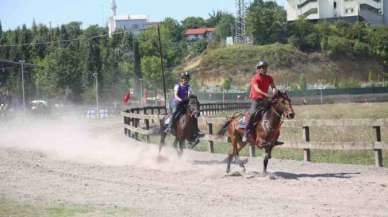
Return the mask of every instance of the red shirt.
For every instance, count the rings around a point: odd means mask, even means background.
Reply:
[[[258,85],[259,89],[265,93],[268,93],[268,90],[271,83],[273,83],[273,78],[269,75],[265,75],[258,73],[256,73],[252,78],[250,83],[251,87],[250,94],[250,99],[254,100],[263,99],[267,97],[262,94],[258,93],[253,87],[254,85]]]

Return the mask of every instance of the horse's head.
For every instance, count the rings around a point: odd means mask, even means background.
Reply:
[[[197,96],[193,95],[190,95],[189,97],[186,111],[188,112],[190,116],[194,118],[198,118],[200,115],[200,104],[198,100]]]
[[[295,117],[295,113],[292,107],[291,101],[287,93],[287,92],[276,91],[278,92],[273,96],[272,100],[272,104],[275,110],[279,113],[283,115],[287,118],[289,119],[293,119]]]

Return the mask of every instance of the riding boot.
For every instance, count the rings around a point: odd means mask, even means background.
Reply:
[[[169,123],[169,131],[175,130],[176,126],[176,123],[180,115],[180,110],[179,112],[178,110],[174,112],[171,118],[171,121]]]
[[[250,132],[253,127],[253,125],[255,113],[254,113],[250,115],[249,118],[248,122],[245,129],[242,139],[242,142],[247,142],[247,139],[250,133]]]

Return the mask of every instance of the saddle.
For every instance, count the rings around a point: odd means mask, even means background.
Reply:
[[[249,118],[250,118],[250,114],[247,112],[241,115],[239,120],[239,124],[238,128],[241,129],[245,129],[247,127]],[[253,123],[253,127],[256,127],[257,125],[261,120],[263,115],[267,110],[268,109],[260,109],[262,110],[258,110],[254,113],[253,117],[256,121]],[[260,118],[256,118],[259,116],[260,116]]]

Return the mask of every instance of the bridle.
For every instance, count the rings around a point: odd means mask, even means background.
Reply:
[[[286,94],[283,94],[279,92],[280,93],[277,93],[271,102],[271,108],[272,112],[276,114],[282,121],[283,122],[285,114],[287,111],[287,109],[284,109],[284,110],[280,112],[276,109],[274,105],[279,103],[279,98],[283,98],[285,100],[289,102],[289,104],[291,104],[290,100]]]

